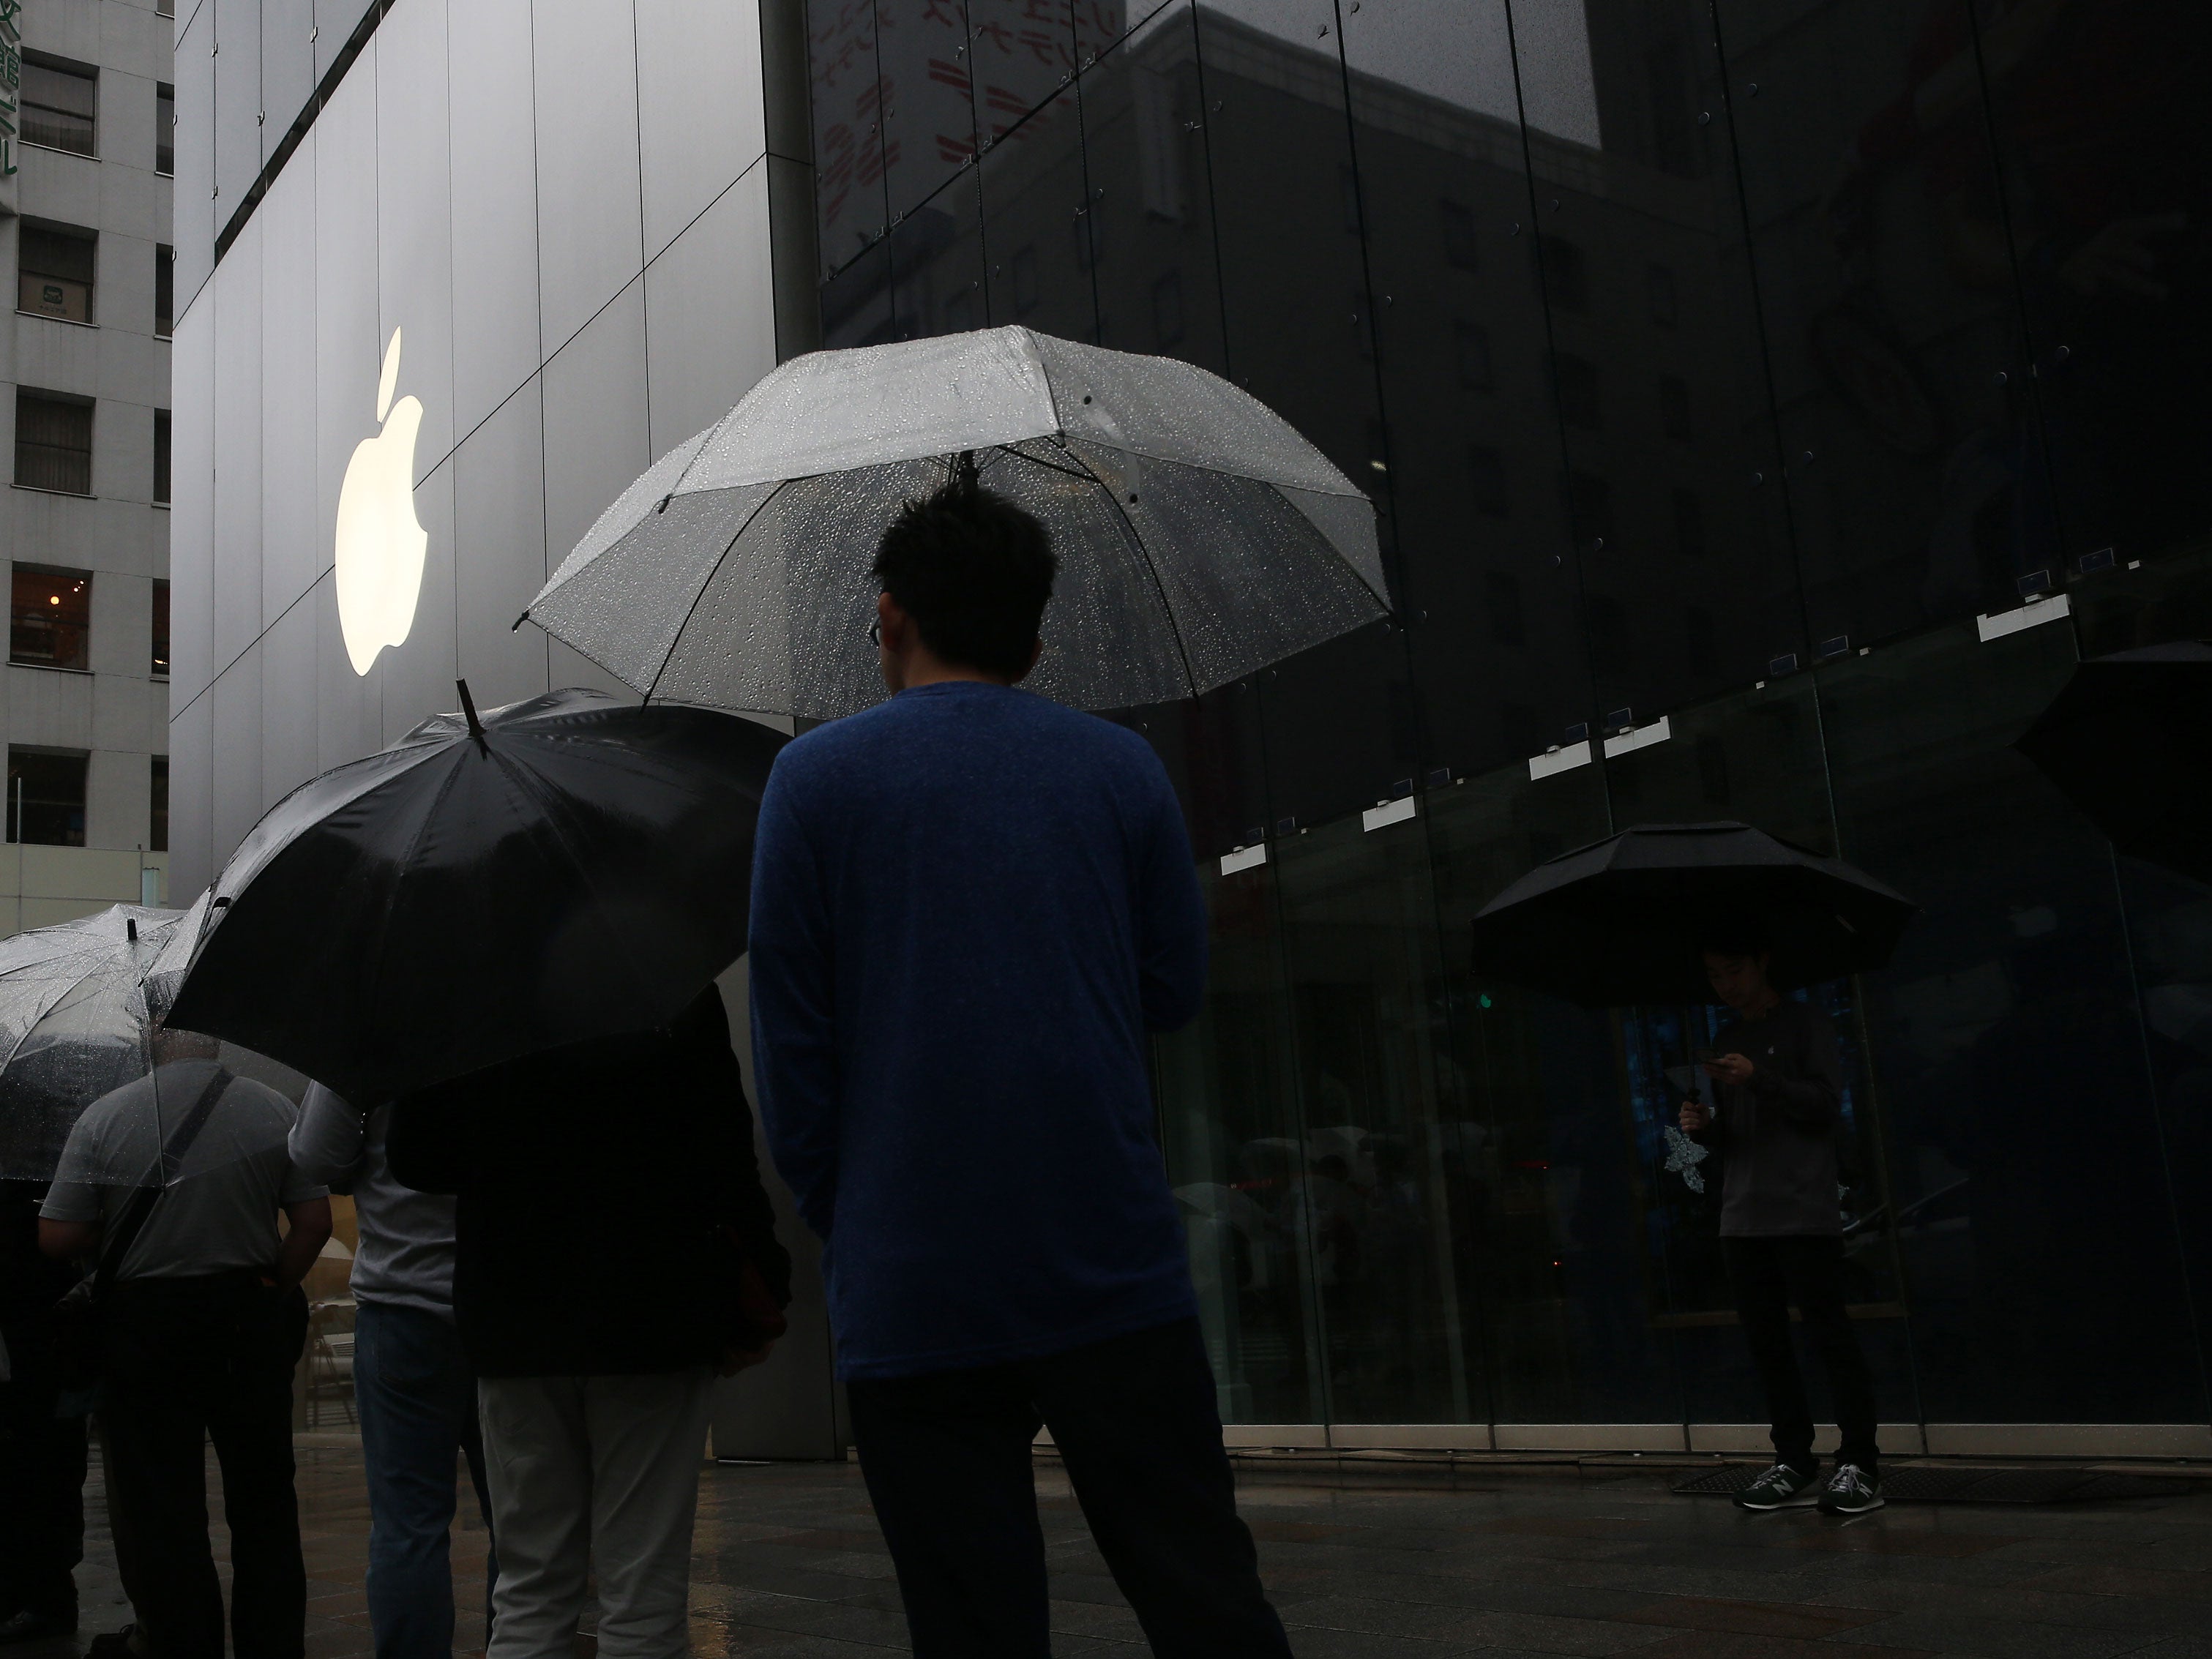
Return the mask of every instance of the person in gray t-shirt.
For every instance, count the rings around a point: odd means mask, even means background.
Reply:
[[[1778,993],[1767,976],[1771,957],[1762,939],[1723,936],[1708,942],[1703,956],[1714,996],[1736,1016],[1718,1032],[1705,1071],[1718,1087],[1718,1110],[1693,1100],[1680,1109],[1680,1128],[1723,1152],[1726,1165],[1720,1231],[1741,1325],[1767,1395],[1777,1462],[1736,1498],[1740,1507],[1761,1510],[1814,1504],[1830,1513],[1856,1514],[1881,1506],[1872,1376],[1849,1317],[1844,1297],[1836,1136],[1841,1105],[1841,1066],[1835,1031],[1824,1012]],[[1793,1299],[1831,1379],[1841,1435],[1835,1468],[1823,1487],[1813,1448],[1814,1429],[1789,1318]]]
[[[240,1654],[299,1654],[304,1640],[306,1581],[298,1523],[290,1425],[293,1373],[303,1348],[307,1314],[299,1284],[331,1231],[326,1191],[293,1167],[284,1145],[295,1110],[279,1093],[221,1067],[212,1042],[179,1034],[162,1035],[154,1073],[94,1103],[73,1129],[40,1215],[40,1248],[50,1255],[90,1257],[150,1190],[151,1208],[103,1291],[99,1407],[120,1573],[146,1642],[136,1645],[173,1655],[221,1655],[224,1643],[223,1600],[207,1534],[204,1446],[211,1439],[220,1460],[234,1571],[232,1634]],[[204,1109],[187,1145],[181,1132]]]
[[[352,1194],[359,1229],[350,1284],[356,1302],[353,1383],[362,1437],[371,1522],[366,1592],[378,1659],[450,1659],[455,1620],[449,1531],[456,1510],[456,1452],[466,1456],[487,1528],[491,1521],[474,1374],[461,1348],[453,1308],[456,1199],[417,1192],[394,1179],[385,1152],[392,1108],[362,1112],[320,1084],[310,1085],[289,1145],[301,1173]],[[493,1583],[498,1575],[495,1553],[489,1564]]]

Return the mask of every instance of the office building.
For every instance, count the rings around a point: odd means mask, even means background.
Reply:
[[[395,0],[302,49],[252,36],[269,124],[255,127],[210,0],[179,33],[180,166],[211,209],[179,234],[177,768],[180,880],[201,881],[276,793],[447,708],[457,672],[489,702],[590,672],[511,620],[593,516],[647,461],[705,424],[779,356],[1006,323],[1203,363],[1279,410],[1374,495],[1397,608],[1390,620],[1188,705],[1122,711],[1176,773],[1213,908],[1208,1012],[1156,1050],[1160,1120],[1232,1437],[1259,1444],[1754,1450],[1765,1438],[1704,1192],[1670,1166],[1665,1073],[1711,1029],[1706,1009],[1577,1010],[1470,974],[1468,920],[1531,865],[1633,823],[1739,818],[1865,867],[1922,907],[1888,969],[1814,990],[1847,1037],[1844,1216],[1853,1297],[1893,1450],[2207,1454],[2212,1243],[2195,1195],[2212,1175],[2212,903],[2197,886],[2113,851],[2009,745],[2084,655],[2211,631],[2204,440],[2207,138],[2189,96],[2212,53],[2206,17],[2178,0],[2002,9],[1949,0],[1772,7],[1705,0],[810,0],[804,20],[680,0]],[[331,584],[333,513],[348,455],[376,428],[379,369],[404,333],[398,387],[425,403],[415,501],[431,548],[407,635],[356,672]]]

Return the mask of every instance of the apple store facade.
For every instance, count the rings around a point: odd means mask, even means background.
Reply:
[[[1207,1011],[1155,1050],[1159,1120],[1232,1438],[1259,1446],[1753,1450],[1765,1431],[1717,1252],[1716,1199],[1668,1161],[1665,1071],[1705,1036],[1704,1009],[1576,1010],[1470,972],[1468,920],[1529,865],[1635,823],[1739,819],[1863,866],[1921,907],[1887,969],[1813,990],[1846,1036],[1849,1290],[1893,1451],[2212,1456],[2212,895],[2113,851],[2010,747],[2082,656],[2212,632],[2212,480],[2203,385],[2212,362],[2211,141],[2191,94],[2212,69],[2212,17],[2183,0],[2027,9],[1943,0],[179,0],[172,812],[176,890],[200,883],[278,795],[450,706],[457,675],[488,705],[598,674],[514,617],[599,511],[652,459],[704,426],[784,356],[1005,323],[1203,363],[1279,409],[1374,495],[1397,609],[1393,619],[1190,704],[1123,711],[1176,775],[1213,911]],[[726,1449],[818,1453],[838,1443],[817,1296],[785,1355],[732,1397]]]

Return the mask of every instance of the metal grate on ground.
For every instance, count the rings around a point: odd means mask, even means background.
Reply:
[[[2132,1498],[2179,1497],[2193,1491],[2197,1484],[2190,1479],[2067,1468],[1990,1468],[1910,1467],[1887,1470],[1881,1483],[1886,1498],[1916,1503],[2072,1504]],[[1735,1464],[1710,1471],[1674,1485],[1671,1489],[1677,1495],[1729,1497],[1748,1487],[1764,1470],[1764,1465]]]

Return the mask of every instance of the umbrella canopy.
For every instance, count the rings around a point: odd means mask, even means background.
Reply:
[[[1553,859],[1517,880],[1480,911],[1474,922],[1474,971],[1597,1007],[1658,1002],[1702,1004],[1713,1000],[1698,949],[1715,927],[1755,927],[1772,945],[1771,978],[1780,988],[1808,985],[1884,965],[1916,907],[1900,895],[1840,860],[1822,857],[1740,823],[1644,825]]]
[[[245,839],[214,885],[210,923],[171,1012],[173,1023],[246,1043],[364,1104],[544,1048],[665,1024],[744,950],[751,848],[761,789],[784,736],[754,723],[696,709],[629,707],[595,690],[557,690],[477,717],[463,685],[464,713],[427,720],[391,749],[319,775],[278,802]]]
[[[2212,724],[2212,642],[2189,641],[2119,653],[2079,663],[2065,688],[2014,744],[2123,852],[2201,879],[2212,880],[2212,749],[2203,735]]]
[[[1061,567],[1030,688],[1079,708],[1118,708],[1194,696],[1388,613],[1372,504],[1321,452],[1251,396],[1189,363],[1106,350],[1008,327],[795,358],[767,375],[725,419],[663,457],[614,503],[559,568],[525,615],[654,701],[830,720],[871,705],[884,695],[866,635],[878,590],[869,572],[879,538],[902,504],[945,482],[950,458],[973,452],[982,485],[1014,499],[1048,526]]]
[[[283,1139],[290,1123],[274,1111],[227,1115],[220,1131],[201,1133],[181,1160],[162,1156],[169,1133],[191,1108],[205,1073],[173,1088],[181,1073],[157,1062],[166,1046],[159,1028],[206,909],[205,895],[189,912],[118,904],[96,915],[0,940],[0,1179],[42,1182],[55,1177],[72,1129],[94,1105],[106,1100],[119,1133],[106,1136],[95,1156],[80,1157],[74,1176],[110,1184],[160,1185],[266,1149]]]

